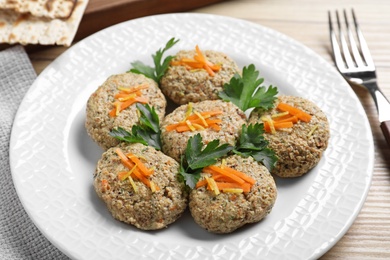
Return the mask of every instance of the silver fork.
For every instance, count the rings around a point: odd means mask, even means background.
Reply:
[[[380,122],[380,126],[389,146],[390,146],[390,103],[379,88],[377,84],[376,69],[366,42],[359,27],[354,11],[352,9],[352,16],[355,33],[351,29],[345,9],[343,12],[345,23],[345,27],[342,26],[340,20],[338,10],[335,14],[338,33],[337,37],[333,25],[330,10],[328,13],[330,36],[335,64],[339,71],[348,82],[352,82],[366,87],[373,98],[378,111],[378,117]],[[346,31],[347,37],[343,36]],[[357,37],[358,45],[355,40]]]

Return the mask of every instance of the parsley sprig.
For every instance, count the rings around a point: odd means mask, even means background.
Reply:
[[[180,172],[181,177],[190,188],[194,188],[199,179],[203,168],[215,164],[218,159],[231,153],[237,154],[243,157],[247,157],[252,156],[257,161],[262,163],[270,172],[277,162],[277,157],[272,149],[268,148],[268,141],[263,138],[264,130],[262,124],[248,125],[247,127],[244,123],[242,126],[242,132],[236,146],[232,146],[228,144],[219,145],[219,140],[217,139],[207,144],[207,145],[202,151],[203,143],[200,134],[195,135],[189,139],[186,147],[185,154],[181,157]]]
[[[163,61],[163,56],[165,52],[166,51],[173,47],[179,40],[180,39],[171,38],[166,44],[164,48],[162,50],[161,48],[154,54],[152,56],[154,63],[154,67],[153,67],[146,65],[140,61],[136,61],[131,63],[131,64],[133,68],[129,71],[138,74],[142,74],[149,78],[153,79],[154,81],[159,82],[162,77],[165,73],[169,66],[170,61],[175,57],[173,56],[167,56]]]
[[[233,151],[233,153],[246,157],[252,156],[255,160],[261,163],[270,171],[272,170],[275,165],[277,161],[277,157],[272,149],[268,148],[269,143],[264,137],[264,128],[263,124],[257,124],[251,124],[247,126],[242,124],[242,129],[240,137]]]
[[[229,83],[225,83],[223,89],[224,90],[219,93],[219,97],[225,101],[229,101],[233,103],[239,107],[244,112],[251,108],[258,108],[269,109],[273,107],[273,102],[276,98],[278,92],[277,88],[271,85],[267,88],[264,86],[259,86],[264,82],[264,78],[259,78],[259,72],[252,63],[248,67],[244,67],[242,72],[242,76],[235,74],[231,79]]]
[[[224,156],[234,148],[228,144],[219,145],[219,141],[220,140],[216,139],[208,143],[204,149],[202,149],[203,145],[201,134],[197,134],[189,138],[185,152],[185,153],[181,158],[180,170],[180,174],[185,181],[187,186],[194,188],[200,177],[200,173],[204,167],[215,164],[218,158]]]
[[[159,118],[154,108],[149,106],[148,104],[143,105],[137,102],[137,108],[140,113],[140,123],[132,126],[131,133],[121,127],[115,128],[117,129],[112,129],[109,135],[121,141],[124,141],[130,143],[141,143],[145,145],[151,146],[158,150],[161,150],[161,142],[160,138],[161,132],[159,124]]]

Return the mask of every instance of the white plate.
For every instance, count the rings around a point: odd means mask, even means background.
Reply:
[[[360,210],[369,189],[373,167],[373,140],[368,120],[360,103],[343,78],[326,62],[306,47],[275,31],[249,22],[220,16],[196,14],[170,14],[143,18],[122,23],[99,32],[75,45],[59,57],[42,72],[26,95],[17,113],[12,132],[10,150],[12,174],[17,192],[28,214],[39,229],[55,246],[74,259],[135,259],[139,257],[149,259],[214,259],[218,256],[228,259],[302,259],[319,257],[335,244],[350,227]],[[113,219],[92,188],[92,177],[96,163],[103,151],[88,138],[84,128],[85,104],[90,94],[110,75],[127,71],[132,61],[141,60],[152,65],[151,55],[172,37],[180,38],[180,42],[169,53],[174,54],[180,49],[192,49],[197,43],[203,49],[213,49],[225,52],[239,63],[240,68],[253,62],[268,82],[277,85],[281,93],[303,96],[317,103],[327,115],[330,121],[331,137],[329,146],[318,166],[304,177],[292,180],[276,180],[279,193],[272,213],[259,223],[245,227],[229,235],[217,235],[209,234],[194,223],[188,212],[174,224],[161,231],[149,232],[141,231]]]

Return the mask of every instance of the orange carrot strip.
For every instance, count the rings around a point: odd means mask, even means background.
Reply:
[[[135,91],[137,92],[130,93],[120,92],[114,95],[114,98],[120,100],[118,101],[123,101],[120,99],[125,99],[125,100],[129,99],[134,98],[137,96],[141,96],[143,94],[139,91]]]
[[[125,88],[124,87],[118,88],[121,92],[129,93],[133,93],[139,91],[143,89],[147,89],[148,87],[148,85],[144,84],[136,86],[135,87]]]
[[[188,60],[186,62],[183,58],[182,63],[182,64],[190,66],[192,69],[196,69],[199,68],[197,69],[203,68],[203,63],[199,62],[195,60]]]
[[[221,174],[213,174],[213,178],[217,181],[222,182],[231,182],[231,179]]]
[[[121,111],[125,109],[133,104],[137,102],[140,103],[144,104],[148,102],[148,99],[144,97],[135,97],[135,98],[128,100],[122,103],[121,107]]]
[[[168,125],[166,128],[167,131],[171,131],[175,130],[180,133],[180,132],[193,131],[188,124],[184,124],[179,123],[179,124],[172,125]],[[219,119],[213,121],[209,120],[212,122],[208,122],[208,127],[212,128],[217,131],[219,131],[221,128],[217,123],[221,122],[221,120],[217,120]]]
[[[219,173],[229,178],[235,182],[239,183],[241,184],[246,182],[241,178],[236,175],[229,172],[225,171],[225,167],[224,169],[222,169],[216,166],[212,165],[210,166],[208,166],[203,169],[203,172],[210,173],[208,170],[211,170],[211,172],[218,173]]]
[[[196,45],[195,48],[197,55],[195,55],[194,59],[199,61],[203,63],[206,63],[206,59],[202,52],[201,51],[198,45]]]
[[[208,126],[216,131],[220,131],[221,129],[222,128],[218,125],[216,124],[212,124]]]
[[[210,110],[212,111],[208,111],[200,112],[200,114],[204,117],[210,116],[215,116],[223,113],[223,111],[219,110]],[[192,120],[197,119],[198,117],[198,115],[194,114],[189,116],[185,119]]]
[[[114,107],[111,111],[110,109],[109,116],[111,117],[115,117],[116,115],[116,108]]]
[[[203,67],[208,73],[210,76],[214,76],[215,74],[215,72],[209,67],[211,66],[209,66],[205,63]]]
[[[140,171],[147,177],[153,174],[153,170],[148,169],[145,165],[145,164],[140,161],[138,157],[131,153],[126,154],[126,155],[132,162],[136,164]]]
[[[291,122],[278,122],[276,123],[275,121],[274,126],[276,129],[286,128],[290,128],[293,127],[293,122],[289,121]]]
[[[293,127],[293,122],[279,122],[281,123],[277,122],[277,124],[275,121],[274,126],[275,129],[289,128]],[[264,122],[264,130],[269,133],[271,132],[271,129],[268,122]]]
[[[219,65],[215,65],[211,63],[208,65],[213,71],[218,72],[221,68],[221,66]]]
[[[204,186],[208,183],[206,179],[205,179],[198,181],[196,184],[195,188],[198,188]]]
[[[123,102],[114,102],[114,107],[109,113],[110,116],[112,117],[116,117],[119,113],[121,111],[125,109],[133,104],[137,102],[140,103],[144,104],[148,102],[148,99],[144,97],[138,97],[137,95],[137,97],[127,100]]]
[[[143,175],[140,171],[133,171],[133,173],[137,179],[138,179],[147,186],[150,187],[150,181],[144,176]]]
[[[187,70],[188,69],[204,69],[207,71],[210,76],[214,76],[216,72],[220,70],[221,66],[213,64],[212,62],[208,61],[204,55],[201,51],[198,45],[196,45],[195,50],[196,50],[196,54],[195,54],[193,59],[187,58],[183,58],[179,60],[169,62],[171,66],[185,66]]]
[[[164,128],[168,131],[172,131],[176,129],[179,125],[180,124],[172,124],[167,126]]]
[[[273,119],[274,123],[289,122],[297,123],[298,121],[298,117],[293,115],[289,115],[285,116],[276,118]]]
[[[124,172],[119,172],[117,176],[119,180],[123,180],[127,178],[129,175],[130,177],[129,171],[122,171]]]
[[[199,124],[204,126],[207,127],[213,124],[217,124],[222,122],[222,120],[220,119],[204,119],[206,120],[198,119],[194,119],[196,120],[191,120],[190,119],[191,123],[195,124]],[[203,123],[205,122],[206,124]]]
[[[182,132],[191,131],[191,129],[186,125],[182,126],[180,126],[176,127],[176,131],[180,133]]]
[[[256,180],[242,172],[229,167],[224,167],[223,170],[227,172],[231,173],[239,177],[252,185],[255,184]]]
[[[309,122],[311,119],[311,115],[303,111],[302,110],[292,106],[285,103],[279,103],[276,108],[282,111],[287,111],[291,114],[296,116],[301,120],[305,122]]]
[[[188,120],[192,123],[190,124],[197,124],[202,125],[206,127],[211,125],[214,124],[220,123],[223,121],[220,119],[207,119],[204,121],[208,124],[206,125],[202,123],[204,122],[200,119],[195,119],[193,120]],[[175,130],[177,127],[182,126],[188,126],[187,122],[185,121],[181,122],[178,123],[174,124],[173,124],[166,126],[166,130],[169,131]]]
[[[134,163],[130,161],[120,148],[116,148],[115,151],[120,158],[122,163],[123,164],[129,169],[131,170],[135,165]]]

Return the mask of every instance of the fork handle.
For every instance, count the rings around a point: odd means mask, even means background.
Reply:
[[[370,82],[366,82],[362,85],[365,85],[374,99],[378,112],[378,117],[380,122],[380,127],[384,135],[389,146],[390,148],[390,103],[389,101],[383,93],[378,86],[376,81],[372,81]]]
[[[390,148],[390,121],[383,121],[385,122],[381,122],[380,127]]]

